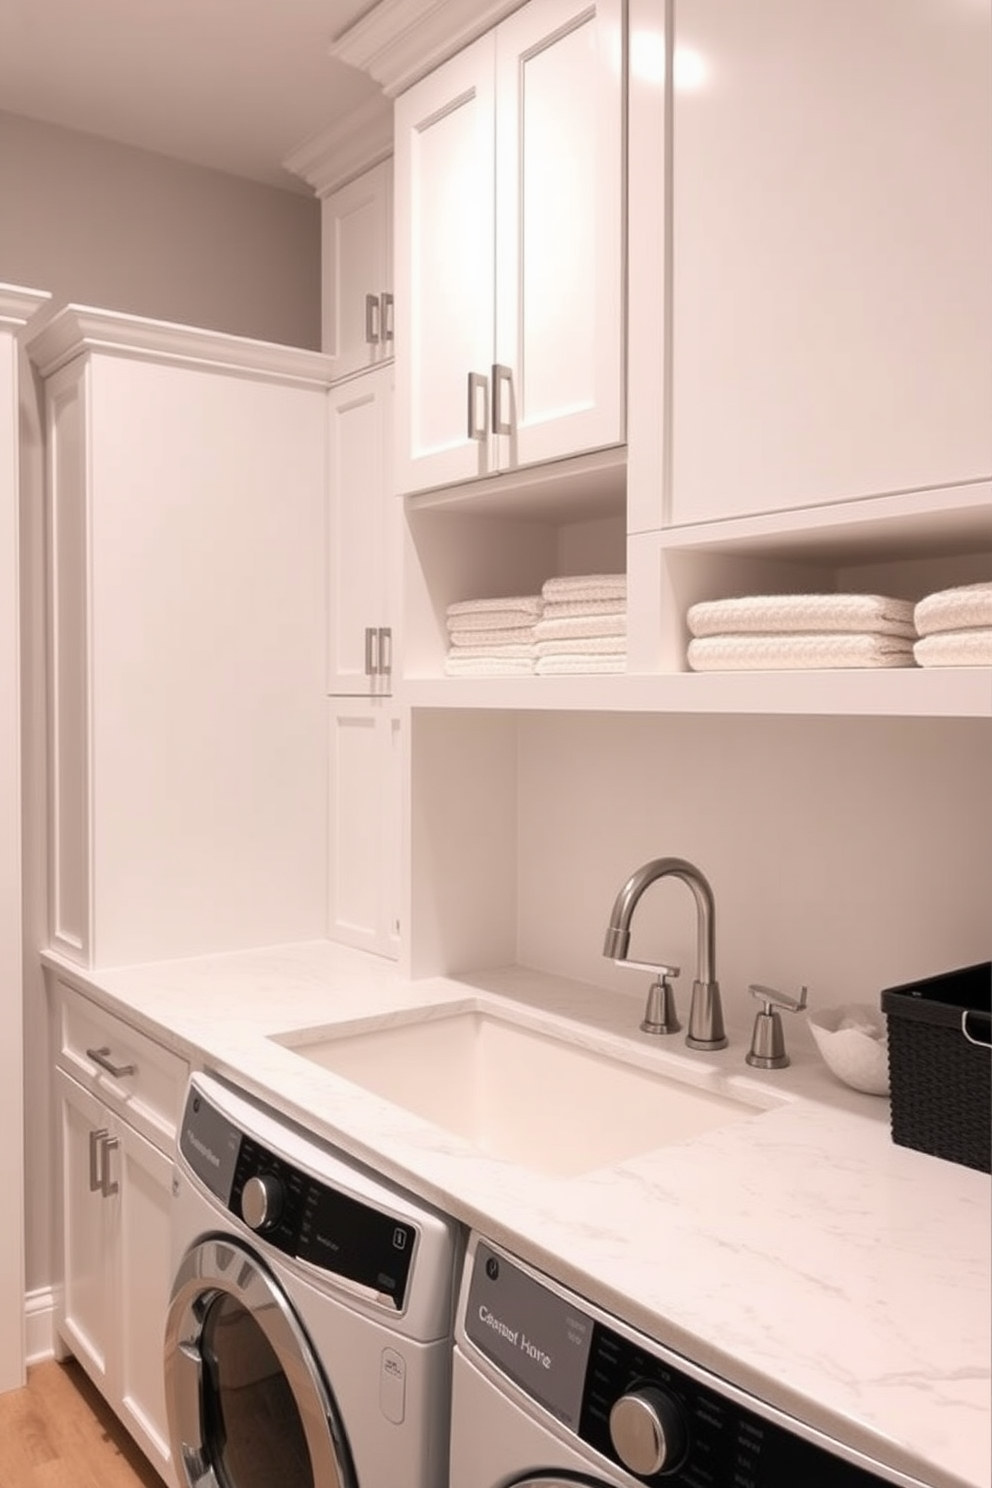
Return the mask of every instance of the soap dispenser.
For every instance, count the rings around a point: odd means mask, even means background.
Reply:
[[[799,1012],[807,1006],[807,987],[803,985],[798,999],[759,984],[751,984],[748,991],[763,1004],[756,1016],[751,1046],[746,1056],[746,1064],[763,1069],[779,1069],[789,1065],[790,1059],[786,1052],[780,1010]]]

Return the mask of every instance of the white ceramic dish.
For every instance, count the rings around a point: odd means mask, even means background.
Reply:
[[[865,1004],[848,1004],[814,1011],[808,1014],[808,1022],[819,1051],[831,1072],[845,1084],[865,1093],[883,1096],[889,1093],[887,1030],[885,1017],[879,1009]]]

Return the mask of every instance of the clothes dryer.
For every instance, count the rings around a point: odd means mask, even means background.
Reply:
[[[450,1488],[636,1488],[645,1484],[667,1488],[924,1488],[918,1480],[881,1467],[684,1359],[475,1234],[469,1240],[455,1330]]]
[[[173,1240],[175,1271],[165,1339],[166,1398],[174,1465],[181,1488],[447,1488],[453,1305],[460,1248],[458,1226],[217,1078],[196,1073],[189,1083],[174,1169]]]

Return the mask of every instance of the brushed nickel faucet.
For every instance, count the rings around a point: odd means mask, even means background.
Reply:
[[[606,933],[603,954],[619,966],[639,964],[628,961],[631,921],[637,905],[646,888],[659,879],[669,877],[679,878],[692,891],[697,911],[697,971],[693,986],[686,1044],[693,1049],[714,1050],[725,1048],[728,1042],[725,1034],[719,985],[715,975],[715,907],[711,887],[699,869],[686,860],[666,857],[647,862],[630,876],[617,895]]]

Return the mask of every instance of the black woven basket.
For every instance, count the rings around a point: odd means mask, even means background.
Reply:
[[[880,1005],[887,1016],[888,1032],[892,1139],[898,1144],[987,1172],[992,1170],[992,962],[986,962],[883,991]]]

